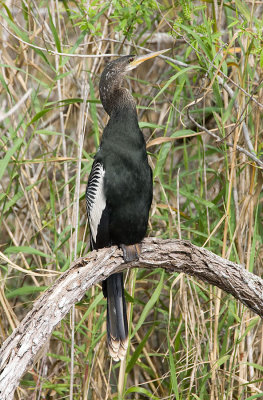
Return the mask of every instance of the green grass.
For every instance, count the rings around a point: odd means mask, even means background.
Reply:
[[[149,236],[187,239],[235,262],[241,263],[253,273],[262,276],[263,220],[262,174],[257,164],[247,156],[227,146],[226,142],[237,144],[262,159],[262,105],[262,70],[263,64],[261,3],[244,1],[224,1],[130,2],[91,2],[88,10],[85,2],[63,2],[47,1],[16,3],[12,0],[0,10],[1,30],[0,77],[1,115],[14,107],[28,90],[32,89],[30,96],[9,116],[0,122],[0,219],[1,223],[0,250],[4,256],[0,258],[1,287],[0,292],[0,330],[2,341],[8,336],[31,308],[39,293],[55,281],[56,273],[66,270],[73,259],[87,253],[89,240],[84,195],[90,169],[107,117],[100,103],[98,89],[99,78],[108,58],[97,56],[109,53],[114,54],[143,53],[142,47],[151,49],[170,48],[169,59],[160,58],[133,71],[126,83],[136,98],[140,123],[147,140],[150,160],[154,174],[154,197],[148,232]],[[111,362],[106,351],[106,304],[99,286],[93,287],[75,307],[74,399],[216,399],[245,400],[263,397],[263,339],[260,319],[229,295],[196,279],[179,274],[168,275],[161,270],[151,271],[139,269],[127,272],[126,287],[129,312],[130,342],[126,362],[122,365]],[[68,399],[70,389],[71,323],[69,314],[57,328],[40,359],[21,381],[20,399]],[[233,98],[222,88],[218,75],[233,90]],[[216,134],[220,140],[208,135],[197,123]],[[250,145],[244,133],[243,120],[248,130]],[[73,57],[77,54],[96,57]]]

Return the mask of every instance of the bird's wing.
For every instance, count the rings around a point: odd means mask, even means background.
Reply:
[[[98,161],[94,161],[91,172],[89,178],[86,191],[86,199],[87,211],[90,229],[91,230],[92,242],[96,244],[98,237],[98,232],[99,226],[103,219],[103,213],[106,208],[106,200],[104,192],[104,179],[105,171],[102,164]]]

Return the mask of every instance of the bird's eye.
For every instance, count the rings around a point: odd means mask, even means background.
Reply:
[[[134,61],[134,57],[133,57],[129,59],[129,63],[133,62]]]

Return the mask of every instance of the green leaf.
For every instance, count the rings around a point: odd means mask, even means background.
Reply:
[[[50,22],[50,26],[55,42],[58,52],[61,53],[61,47],[59,37],[55,26],[53,22],[51,14],[49,8],[48,9],[49,18]]]
[[[20,30],[16,24],[8,17],[1,11],[0,10],[0,15],[7,21],[8,25],[12,28],[16,35],[24,41],[30,44],[30,40],[28,36],[24,31]]]
[[[154,179],[157,176],[162,176],[163,167],[166,162],[168,154],[170,150],[172,144],[171,142],[167,142],[162,145],[160,151],[159,151],[157,160],[156,164],[153,174]]]
[[[12,14],[9,9],[6,5],[6,4],[1,1],[1,6],[2,4],[5,9],[11,21],[13,21],[13,17]]]
[[[55,81],[57,81],[66,77],[73,73],[73,70],[72,70],[65,72],[61,74],[59,74],[55,77]]]
[[[38,134],[49,135],[47,136],[51,135],[52,137],[52,135],[57,136],[57,135],[59,136],[63,136],[63,133],[54,131],[46,130],[47,129],[42,129],[40,130],[36,130],[35,133]]]
[[[8,150],[5,156],[1,161],[0,159],[0,181],[3,176],[9,162],[11,158],[14,154],[19,148],[23,142],[24,141],[20,138],[19,138],[14,141],[14,144],[12,148]]]
[[[218,368],[227,361],[230,357],[229,355],[225,355],[223,356],[219,359],[216,361],[216,364],[217,368]]]
[[[137,393],[141,394],[145,396],[147,396],[148,399],[159,400],[159,397],[157,397],[152,394],[147,390],[141,387],[137,387],[135,386],[130,388],[125,392],[125,396],[126,395],[130,393]]]
[[[37,121],[38,120],[44,115],[51,110],[53,109],[51,108],[46,108],[48,109],[44,109],[37,113],[27,125],[28,126],[30,126],[32,123]]]
[[[103,297],[104,297],[102,292],[101,291],[91,303],[87,310],[81,319],[79,323],[76,328],[76,331],[78,331],[82,324],[91,312],[103,299]]]
[[[201,67],[196,65],[197,66],[190,66],[186,68],[184,68],[179,71],[169,79],[166,83],[154,98],[151,102],[150,104],[155,101],[156,101],[157,98],[169,87],[172,82],[182,75],[189,71],[197,69],[201,69]]]
[[[180,194],[190,200],[194,202],[194,203],[198,203],[200,206],[200,204],[204,206],[212,209],[217,210],[217,206],[213,203],[200,197],[193,194],[184,189],[180,189]]]
[[[253,318],[250,322],[245,330],[245,331],[237,341],[237,343],[241,343],[242,341],[247,335],[252,328],[259,322],[260,318],[261,317],[257,316]]]
[[[73,46],[68,52],[68,54],[74,54],[76,50],[83,41],[86,35],[86,32],[81,32],[80,35]],[[63,57],[61,61],[61,67],[63,67],[68,61],[70,57],[64,56]]]
[[[97,115],[97,111],[95,103],[91,103],[90,106],[90,110],[93,123],[94,135],[96,148],[100,147],[99,146],[99,127]],[[93,101],[96,100],[95,95],[94,89],[91,78],[89,76],[90,92],[91,98]]]
[[[42,86],[46,89],[50,89],[49,88],[48,84],[47,84],[41,80],[37,79],[34,75],[30,74],[21,68],[15,67],[16,66],[0,63],[0,66],[6,68],[21,72],[22,74],[26,74],[27,77],[29,77],[36,82],[37,82],[38,85]]]
[[[20,190],[5,204],[5,206],[3,212],[4,213],[6,213],[13,205],[17,203],[20,198],[24,197],[24,191]],[[45,180],[45,177],[44,177],[37,181],[33,184],[26,187],[25,190],[28,192],[33,188],[38,185],[43,181]],[[1,201],[1,197],[0,199]]]
[[[132,337],[131,335],[132,338],[138,330],[142,325],[149,313],[152,308],[159,298],[163,285],[164,275],[164,271],[163,271],[159,274],[161,275],[160,280],[153,294],[145,306],[140,317],[135,329],[132,333]]]
[[[165,129],[165,125],[159,125],[157,124],[144,121],[140,121],[139,123],[139,127],[142,129],[144,128],[161,129]]]
[[[148,331],[144,337],[137,347],[130,360],[129,363],[126,368],[126,373],[129,373],[132,369],[136,362],[142,352],[142,350],[149,337],[153,330],[154,326],[154,324]]]
[[[6,197],[6,193],[0,193],[0,202]]]
[[[48,287],[49,286],[39,286],[41,287],[35,286],[23,286],[21,287],[16,289],[6,294],[6,298],[10,299],[15,297],[18,296],[28,295],[45,291]]]
[[[71,360],[71,358],[66,356],[56,354],[52,353],[47,353],[47,356],[52,357],[52,358],[66,362],[68,362],[68,364]]]
[[[60,107],[72,104],[78,103],[82,103],[83,101],[83,99],[79,98],[70,98],[68,99],[63,99],[58,101],[58,100],[46,103],[46,105],[47,107],[52,106]],[[98,99],[97,102],[99,102]],[[87,102],[89,101],[88,99]]]
[[[263,48],[260,53],[260,68],[263,68]]]
[[[175,365],[171,347],[169,337],[167,341],[168,342],[169,350],[169,357],[170,373],[170,377],[172,385],[172,389],[175,396],[176,400],[179,400],[179,395],[178,386],[177,382]]]
[[[256,257],[256,246],[260,241],[260,236],[258,233],[258,216],[259,204],[257,204],[256,209],[255,215],[254,232],[253,236],[251,249],[249,263],[249,272],[253,273],[254,266],[254,262]]]
[[[263,396],[263,392],[256,394],[246,398],[246,400],[251,400],[261,398],[262,400]]]
[[[49,61],[44,52],[40,49],[38,49],[32,46],[32,50],[40,56],[51,69],[55,72],[56,72],[56,70],[53,66]],[[43,85],[45,84],[43,83],[42,83]]]
[[[249,366],[253,366],[254,368],[259,370],[259,371],[263,372],[263,366],[255,363],[246,362],[248,363],[244,363]]]
[[[0,81],[2,84],[4,88],[9,94],[11,98],[12,98],[12,97],[7,84],[6,83],[4,78],[2,74],[0,74]]]
[[[241,16],[246,18],[247,22],[250,22],[251,20],[251,13],[248,8],[244,1],[239,0],[235,0],[235,4],[239,11]]]
[[[34,248],[27,246],[11,246],[4,250],[5,255],[6,254],[15,254],[19,253],[19,252],[28,254],[32,254],[48,258],[53,258],[53,256],[46,254],[43,252]]]

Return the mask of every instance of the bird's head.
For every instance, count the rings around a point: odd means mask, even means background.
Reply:
[[[113,100],[116,100],[116,90],[120,89],[122,84],[123,78],[128,72],[136,68],[145,61],[153,58],[160,55],[169,50],[168,49],[158,51],[146,54],[147,55],[139,56],[129,55],[121,57],[108,63],[105,68],[101,76],[99,88],[100,90],[100,96],[104,107],[109,115],[111,110]]]
[[[142,63],[147,60],[154,58],[168,51],[170,49],[166,49],[155,52],[149,53],[145,55],[140,56],[130,55],[120,57],[115,60],[112,61],[107,64],[102,74],[101,79],[101,80],[105,79],[108,80],[112,78],[117,76],[124,75],[128,72],[136,68]]]

